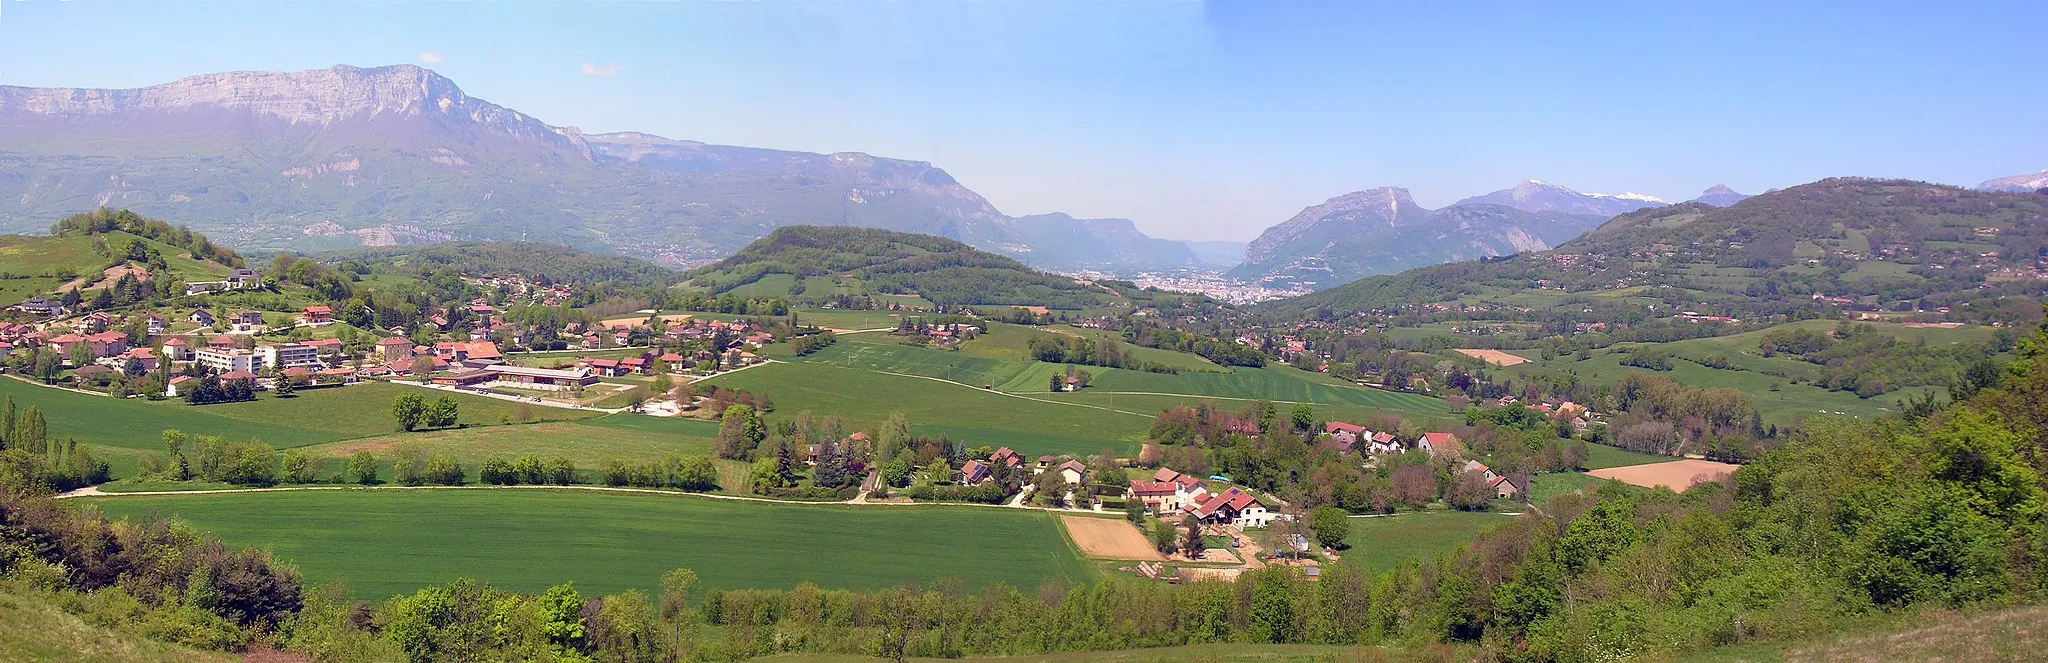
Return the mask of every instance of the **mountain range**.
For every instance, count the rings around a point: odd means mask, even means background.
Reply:
[[[1721,208],[1695,201],[1625,213],[1554,249],[1487,261],[1466,261],[1377,276],[1262,307],[1281,316],[1340,317],[1367,311],[1419,313],[1448,310],[1453,304],[1499,307],[1546,316],[1561,298],[1577,307],[1656,304],[1734,315],[1776,315],[1806,306],[1809,299],[1828,298],[1844,306],[1911,310],[1917,306],[2003,306],[2001,295],[2027,295],[2017,307],[2033,307],[2048,269],[2048,197],[2039,194],[1984,191],[1906,180],[1834,178],[1761,194]]]
[[[645,257],[676,266],[709,263],[786,224],[862,226],[939,235],[1050,268],[1160,268],[1193,265],[1196,257],[1185,246],[1146,237],[1125,220],[1083,220],[1057,215],[1013,219],[930,163],[851,153],[820,154],[707,144],[636,133],[583,134],[468,95],[448,78],[417,66],[390,67],[206,74],[146,88],[128,90],[0,87],[0,232],[38,231],[65,214],[102,206],[123,207],[199,229],[234,246],[306,251],[460,240],[542,241]]]
[[[2033,173],[1999,178],[1986,181],[1978,186],[1979,190],[2014,192],[2032,192],[2048,187],[2048,169]]]
[[[1618,213],[1662,203],[1653,199],[1586,194],[1532,180],[1509,189],[1466,199],[1437,211],[1418,205],[1406,188],[1385,187],[1349,193],[1306,208],[1292,218],[1268,229],[1246,247],[1244,262],[1230,271],[1231,277],[1272,286],[1318,289],[1337,285],[1375,274],[1388,274],[1434,264],[1546,249],[1578,236]]]

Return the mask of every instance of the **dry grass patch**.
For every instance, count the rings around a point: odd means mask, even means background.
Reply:
[[[1615,480],[1645,488],[1666,487],[1681,492],[1699,484],[1715,481],[1734,472],[1739,466],[1731,464],[1703,460],[1687,459],[1668,462],[1607,468],[1589,471],[1585,474],[1595,477]]]
[[[1489,364],[1500,366],[1512,366],[1528,362],[1529,359],[1502,351],[1489,349],[1456,349],[1455,351],[1481,360]]]
[[[1921,614],[1918,620],[1930,623],[1904,631],[1850,637],[1829,643],[1804,646],[1785,652],[1784,659],[1789,662],[1836,662],[1937,661],[1955,663],[2038,660],[2048,659],[2048,606],[2030,606],[1974,615],[1947,613]]]
[[[1164,557],[1152,546],[1148,538],[1127,520],[1080,516],[1061,516],[1059,520],[1085,556],[1100,559],[1146,561],[1164,561]]]

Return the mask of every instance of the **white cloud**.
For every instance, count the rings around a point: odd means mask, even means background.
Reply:
[[[444,57],[441,53],[432,51],[423,51],[418,54],[417,58],[420,62],[430,64],[436,64],[444,61]]]
[[[581,73],[586,76],[597,77],[609,77],[623,70],[623,66],[616,64],[597,65],[593,63],[584,63],[581,67]]]

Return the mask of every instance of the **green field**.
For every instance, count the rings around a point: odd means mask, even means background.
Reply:
[[[920,435],[947,435],[969,446],[1003,444],[1029,455],[1073,453],[1090,455],[1109,445],[1124,453],[1132,453],[1147,431],[1155,413],[1134,414],[1041,400],[1039,396],[1008,395],[930,379],[892,375],[816,362],[804,361],[769,364],[712,378],[707,383],[770,395],[776,408],[771,417],[789,417],[807,409],[818,415],[839,415],[853,429],[870,429],[886,420],[891,412],[903,412]]]
[[[591,469],[608,459],[642,462],[658,460],[669,455],[709,455],[718,426],[715,422],[680,419],[666,419],[634,414],[619,414],[585,421],[540,423],[529,425],[493,426],[356,438],[313,446],[308,451],[337,459],[363,450],[381,454],[401,444],[415,444],[430,454],[443,453],[453,455],[473,473],[478,463],[492,457],[512,458],[530,453],[545,458],[569,458],[582,468]]]
[[[720,500],[700,497],[522,489],[468,489],[460,490],[352,490],[100,498],[92,501],[113,516],[142,517],[153,512],[184,519],[236,546],[267,547],[298,566],[311,584],[344,578],[358,597],[380,598],[463,577],[530,593],[572,579],[585,594],[613,593],[629,588],[653,589],[661,573],[677,568],[693,569],[708,588],[789,587],[806,580],[825,587],[871,588],[957,576],[972,585],[999,581],[1030,589],[1045,581],[1086,582],[1095,576],[1047,514],[1036,511],[970,507],[802,506]]]
[[[1677,459],[1666,456],[1636,452],[1602,444],[1588,444],[1585,467],[1592,470],[1653,463],[1668,462]]]
[[[1498,513],[1437,510],[1378,517],[1353,518],[1340,563],[1355,566],[1372,573],[1389,570],[1405,562],[1429,560],[1447,553],[1470,540],[1479,533],[1508,522],[1510,517]]]
[[[331,432],[348,436],[376,435],[395,431],[395,421],[391,413],[392,404],[397,395],[411,391],[431,401],[444,396],[451,397],[458,403],[461,424],[472,426],[495,425],[504,417],[517,419],[522,404],[505,400],[390,383],[368,382],[346,387],[300,390],[294,398],[284,399],[263,395],[254,401],[189,407],[176,400],[153,403],[166,408],[200,410],[208,414],[251,422]],[[536,421],[585,419],[602,413],[531,405],[526,409]],[[205,434],[203,430],[185,432]]]
[[[1870,399],[1860,398],[1851,392],[1830,390],[1804,384],[1793,384],[1789,379],[1747,370],[1714,369],[1681,359],[1673,359],[1673,371],[1658,372],[1620,365],[1623,353],[1605,353],[1580,362],[1566,356],[1547,361],[1536,361],[1497,370],[1502,374],[1520,377],[1537,374],[1547,369],[1575,372],[1582,380],[1595,385],[1616,383],[1626,373],[1639,372],[1667,376],[1689,386],[1707,388],[1734,388],[1752,396],[1758,412],[1766,424],[1788,427],[1816,414],[1837,414],[1874,418],[1893,412],[1899,400],[1924,392],[1930,388],[1910,388]]]
[[[1281,645],[1209,644],[1151,648],[1117,651],[1091,651],[965,659],[909,658],[903,660],[924,663],[967,660],[986,660],[1007,663],[1328,663],[1337,661],[1380,662],[1438,660],[1421,656],[1407,657],[1397,650],[1368,647],[1351,647],[1320,645]],[[880,663],[896,660],[854,655],[830,654],[780,654],[754,660],[776,663]]]
[[[1529,491],[1530,503],[1542,506],[1559,496],[1583,490],[1589,492],[1595,490],[1602,480],[1583,473],[1572,472],[1538,474],[1532,477]]]
[[[174,428],[193,435],[212,435],[234,440],[257,440],[278,448],[299,447],[370,435],[391,434],[395,426],[389,410],[394,396],[414,387],[375,383],[336,388],[302,390],[295,398],[278,399],[266,394],[253,402],[192,406],[173,400],[153,402],[138,398],[122,399],[88,395],[40,386],[0,376],[0,395],[13,397],[20,409],[35,404],[44,414],[52,438],[74,438],[105,451],[116,476],[132,475],[141,455],[162,450],[162,430]],[[500,414],[516,416],[517,403],[462,394],[449,394],[459,401],[463,422],[475,425],[496,425]],[[594,412],[538,407],[530,408],[537,420],[578,419],[599,415]],[[446,392],[420,391],[430,399]]]

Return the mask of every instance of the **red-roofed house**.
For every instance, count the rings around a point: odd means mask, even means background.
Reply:
[[[128,349],[126,332],[110,331],[85,336],[85,341],[90,347],[95,357],[104,357],[118,355]]]
[[[49,344],[60,357],[68,358],[74,349],[86,342],[85,336],[67,333],[49,339]]]
[[[962,467],[962,484],[967,485],[979,485],[989,480],[992,475],[992,471],[988,466],[977,460],[969,460]]]
[[[1019,466],[1023,463],[1023,459],[1015,452],[1007,447],[1002,447],[995,451],[990,458],[991,462],[1004,467],[1014,468]]]
[[[1066,482],[1071,485],[1080,485],[1085,476],[1088,467],[1076,460],[1068,460],[1057,468]]]
[[[1498,497],[1503,498],[1508,498],[1517,494],[1521,489],[1506,476],[1496,476],[1489,481],[1489,485],[1494,489]]]
[[[618,377],[623,375],[624,371],[617,360],[586,357],[578,360],[577,366],[592,369],[597,375],[608,377]]]
[[[1227,490],[1209,496],[1198,505],[1189,510],[1203,522],[1235,525],[1241,527],[1265,527],[1280,516],[1268,510],[1255,497],[1239,488],[1233,487]]]
[[[1344,449],[1350,450],[1368,433],[1362,426],[1338,421],[1326,422],[1326,433],[1339,443]]]
[[[302,317],[306,323],[314,325],[324,325],[332,322],[332,309],[325,305],[313,305],[302,308]]]
[[[1417,444],[1418,447],[1433,457],[1446,454],[1452,457],[1462,457],[1463,451],[1460,441],[1454,434],[1443,432],[1430,432],[1424,434]]]
[[[188,343],[181,337],[172,337],[165,340],[161,347],[162,355],[164,359],[172,361],[191,361],[191,349]]]
[[[1126,500],[1141,500],[1147,510],[1157,513],[1164,513],[1177,510],[1180,506],[1176,497],[1178,487],[1174,483],[1151,481],[1132,481],[1126,494]]]

